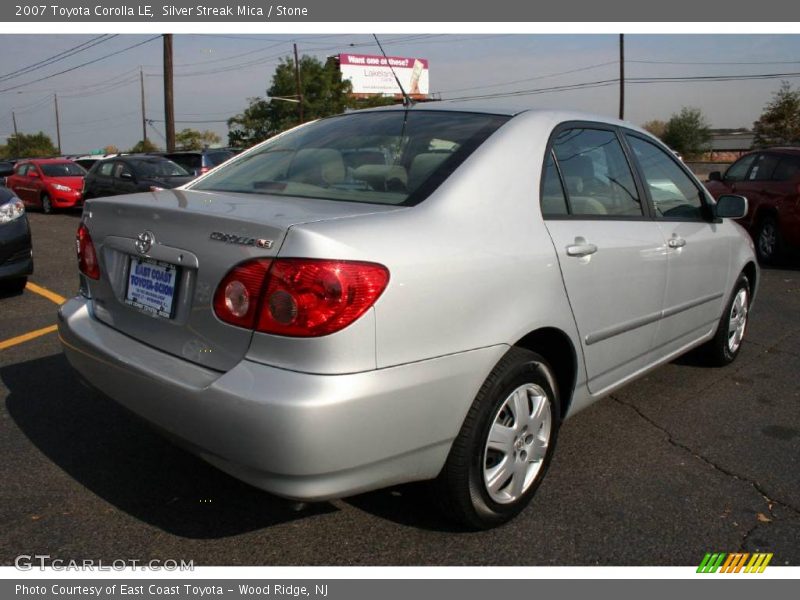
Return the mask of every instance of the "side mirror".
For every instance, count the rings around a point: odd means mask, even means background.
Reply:
[[[715,213],[717,217],[737,219],[742,218],[748,213],[748,201],[744,196],[736,195],[721,195],[717,201]]]
[[[32,170],[28,172],[28,176],[32,178],[39,178],[39,174],[36,171]]]
[[[722,175],[720,171],[714,171],[709,173],[708,177],[708,181],[716,181],[721,182],[722,180]]]

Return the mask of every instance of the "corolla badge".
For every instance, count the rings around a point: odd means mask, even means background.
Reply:
[[[135,243],[135,247],[140,254],[146,254],[150,250],[152,246],[155,242],[155,235],[150,230],[145,230],[137,236]]]
[[[248,246],[253,246],[264,249],[271,249],[273,245],[273,240],[255,238],[248,236],[243,236],[215,231],[210,234],[210,239],[213,240],[233,244]]]

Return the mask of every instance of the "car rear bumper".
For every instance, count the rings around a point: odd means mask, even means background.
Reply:
[[[281,496],[301,500],[322,500],[414,480],[432,479],[439,473],[473,398],[489,371],[505,352],[507,346],[495,346],[384,369],[344,375],[316,375],[285,370],[245,360],[226,373],[213,371],[139,343],[93,318],[89,301],[79,297],[66,302],[59,311],[59,335],[69,362],[93,386],[178,439],[185,446],[219,468],[251,484]]]

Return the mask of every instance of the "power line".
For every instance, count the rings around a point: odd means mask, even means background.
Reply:
[[[485,85],[454,89],[437,91],[440,94],[467,91],[478,89],[485,89],[538,80],[560,76],[594,69],[611,65],[616,65],[618,61],[606,61],[608,62],[599,63],[580,68],[543,75],[527,78],[489,84]]]
[[[65,59],[73,55],[110,40],[119,35],[103,34],[57,54],[27,66],[5,74],[0,75],[0,81],[4,81],[15,78],[50,65]]]
[[[143,45],[161,37],[159,34],[143,41],[124,48],[78,65],[53,74],[48,75],[32,81],[0,90],[0,93],[11,91],[25,86],[43,81],[64,74],[101,61],[111,57]]]

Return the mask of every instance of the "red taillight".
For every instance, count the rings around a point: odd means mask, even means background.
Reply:
[[[215,293],[214,300],[214,311],[221,320],[231,324],[250,329],[254,329],[259,307],[261,295],[267,273],[271,263],[271,259],[257,259],[241,264],[230,271],[220,283]]]
[[[384,266],[365,262],[292,258],[275,260],[261,259],[250,261],[236,267],[222,281],[215,292],[214,309],[218,317],[225,322],[266,333],[296,337],[313,337],[331,334],[350,325],[372,306],[385,289],[389,279],[389,272]]]
[[[100,272],[99,265],[95,248],[87,227],[81,223],[76,235],[76,243],[79,271],[92,279],[99,280],[100,276]]]

